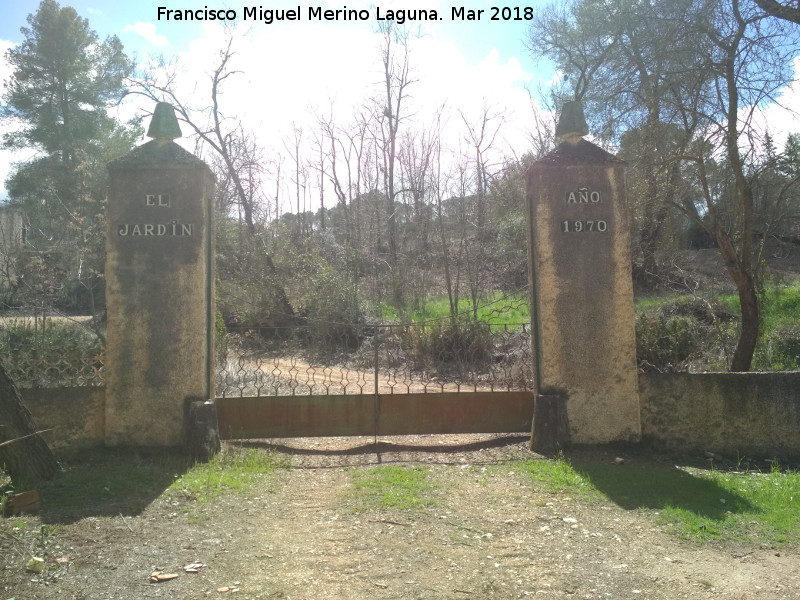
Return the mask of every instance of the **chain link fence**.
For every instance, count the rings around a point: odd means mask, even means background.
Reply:
[[[74,318],[50,313],[31,313],[6,311],[0,319],[0,355],[7,373],[19,388],[45,388],[91,386],[103,386],[104,354],[103,342],[85,319]]]
[[[223,347],[218,349],[216,397],[244,397],[305,395],[430,393],[468,391],[512,391],[533,389],[530,324],[494,325],[484,323],[447,320],[403,325],[387,324],[357,326],[340,324],[288,327],[268,327],[229,330]]]

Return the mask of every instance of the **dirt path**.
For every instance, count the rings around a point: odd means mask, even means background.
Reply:
[[[298,357],[287,358],[266,358],[259,360],[230,361],[225,371],[218,372],[217,383],[217,394],[223,396],[253,395],[332,394],[375,394],[375,372],[336,366],[313,365]],[[377,384],[378,393],[387,394],[426,393],[485,391],[504,391],[510,389],[525,389],[520,378],[497,378],[492,384],[485,382],[469,384],[447,382],[434,378],[423,379],[419,374],[403,369],[384,369],[379,372]]]
[[[562,493],[544,493],[523,476],[502,465],[509,459],[530,457],[523,436],[412,436],[383,440],[375,447],[368,438],[280,440],[268,446],[290,458],[292,467],[244,494],[229,493],[207,506],[172,491],[159,497],[137,516],[108,514],[61,525],[47,559],[62,566],[56,574],[36,576],[22,570],[20,559],[0,558],[0,597],[22,599],[69,598],[98,599],[178,598],[189,599],[234,597],[295,600],[422,599],[551,598],[614,599],[800,599],[800,552],[749,545],[717,544],[700,546],[680,539],[656,523],[653,511],[623,509],[614,503],[576,499]],[[436,485],[434,506],[415,512],[353,510],[353,471],[379,465],[421,466]],[[154,570],[180,574],[179,578],[156,585],[147,582]],[[205,565],[192,575],[182,568],[196,560]],[[597,459],[614,461],[613,454]]]

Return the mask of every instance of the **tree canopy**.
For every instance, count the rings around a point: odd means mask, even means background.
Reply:
[[[599,3],[585,0],[542,10],[531,25],[530,48],[552,58],[572,86],[575,97],[584,101],[595,131],[610,142],[636,148],[634,167],[644,182],[633,201],[640,223],[640,246],[645,252],[645,270],[653,270],[653,253],[667,215],[665,206],[673,206],[705,230],[720,250],[725,266],[739,293],[742,310],[742,332],[730,367],[734,370],[749,370],[759,333],[760,246],[755,244],[753,187],[764,137],[754,117],[793,79],[792,62],[798,52],[798,32],[788,20],[777,19],[756,0],[723,0],[632,3],[616,0]],[[712,186],[712,172],[723,169],[727,185]]]
[[[108,109],[126,94],[125,79],[133,71],[133,63],[124,53],[116,35],[100,41],[86,19],[80,17],[72,7],[61,7],[55,0],[42,0],[37,11],[28,17],[28,27],[22,27],[23,42],[5,53],[13,74],[6,82],[0,112],[12,125],[12,130],[3,136],[3,146],[12,149],[35,149],[40,152],[31,160],[17,164],[7,181],[11,203],[22,211],[28,222],[28,241],[37,251],[69,250],[68,264],[49,265],[62,271],[74,270],[83,275],[102,268],[102,203],[105,192],[105,162],[130,150],[138,133],[136,128],[120,126],[108,113]]]

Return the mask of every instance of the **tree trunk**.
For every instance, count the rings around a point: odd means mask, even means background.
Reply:
[[[59,465],[55,457],[40,435],[36,434],[37,429],[30,412],[24,403],[12,380],[8,376],[1,360],[0,363],[0,444],[0,465],[4,465],[11,478],[35,479],[40,478],[49,479],[60,469]]]
[[[737,288],[741,309],[741,333],[732,360],[730,368],[731,372],[740,372],[749,371],[758,339],[760,323],[759,303],[755,281],[752,275],[746,267],[738,257],[730,237],[717,226],[715,232],[715,239],[726,267]]]

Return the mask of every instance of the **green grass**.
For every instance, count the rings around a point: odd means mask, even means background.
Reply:
[[[478,300],[478,321],[501,325],[514,325],[530,321],[529,304],[527,293],[523,291],[507,295],[501,292],[492,293]],[[397,307],[389,303],[384,302],[379,305],[380,317],[385,320],[399,322],[417,322],[435,320],[444,320],[450,318],[450,306],[448,297],[442,297],[427,300],[421,307]],[[472,319],[473,313],[473,307],[470,299],[461,297],[459,301],[458,308],[458,313]]]
[[[595,489],[587,477],[576,471],[572,466],[570,462],[562,457],[558,457],[554,460],[537,460],[531,459],[523,461],[517,461],[510,463],[511,469],[527,478],[532,485],[548,493],[568,492],[572,496],[599,497]]]
[[[182,475],[176,478],[169,487],[169,491],[181,491],[194,497],[201,503],[210,501],[225,492],[243,493],[251,489],[254,484],[262,480],[264,476],[272,474],[277,470],[287,465],[273,452],[260,449],[243,449],[236,451],[229,451],[215,456],[206,463],[196,463]]]
[[[701,541],[734,540],[764,543],[776,546],[800,546],[800,472],[774,470],[770,473],[750,472],[726,472],[673,467],[669,468],[601,463],[594,461],[569,461],[561,459],[553,461],[530,460],[511,463],[511,469],[529,478],[531,485],[550,493],[561,492],[586,499],[606,499],[628,510],[655,511],[657,523],[673,528],[680,537]]]
[[[353,490],[347,499],[349,508],[357,512],[375,509],[380,510],[418,510],[435,505],[434,495],[435,487],[429,480],[425,469],[421,467],[407,468],[396,466],[380,466],[364,471],[352,471]]]

